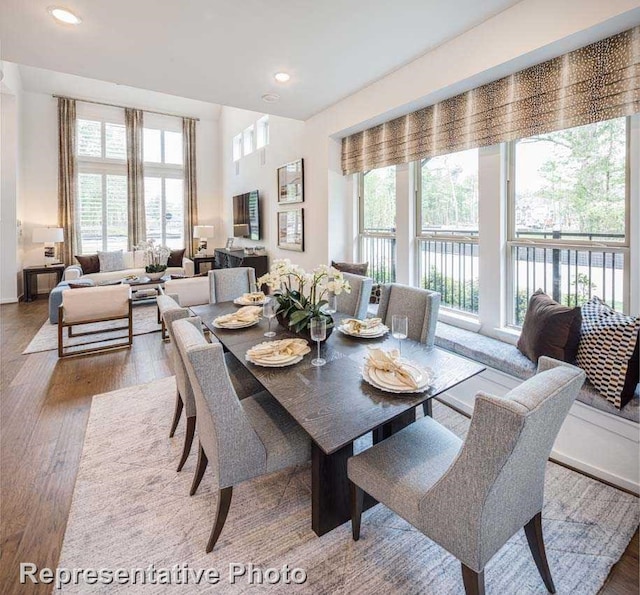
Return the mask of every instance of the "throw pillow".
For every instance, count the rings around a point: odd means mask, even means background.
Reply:
[[[182,262],[184,257],[185,249],[179,250],[171,250],[170,255],[167,262],[167,267],[183,267]]]
[[[368,262],[364,263],[354,263],[338,262],[332,261],[330,265],[339,271],[345,272],[362,276],[366,276],[368,268]]]
[[[639,380],[638,347],[640,328],[640,318],[625,315],[614,310],[599,298],[595,297],[582,306],[582,332],[577,357],[577,363],[585,372],[589,380],[598,391],[617,408],[621,408],[632,399]]]
[[[70,289],[74,289],[91,287],[95,287],[95,283],[89,279],[77,279],[68,283]]]
[[[98,256],[100,264],[100,272],[110,272],[122,270],[126,268],[124,260],[124,255],[122,249],[117,251],[105,252],[98,251]]]
[[[559,304],[541,290],[537,290],[530,299],[521,334],[516,347],[528,358],[536,364],[540,356],[548,356],[558,360],[573,363],[577,353],[582,319],[580,307],[572,308]]]
[[[100,272],[100,262],[98,254],[93,254],[89,255],[76,255],[75,257],[82,269],[83,275]]]

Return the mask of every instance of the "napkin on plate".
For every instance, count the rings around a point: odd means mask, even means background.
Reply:
[[[399,360],[399,353],[397,350],[385,351],[379,348],[374,349],[370,349],[367,358],[366,363],[369,367],[377,369],[381,371],[390,372],[403,384],[412,389],[417,389],[418,386],[414,378]]]
[[[356,319],[346,319],[343,323],[349,333],[353,333],[358,334],[364,330],[371,330],[377,328],[382,322],[382,318],[371,318],[369,319],[360,320]]]
[[[253,322],[261,316],[262,308],[255,306],[245,306],[230,314],[223,315],[215,319],[216,324],[241,323],[248,323]]]
[[[257,292],[245,293],[241,296],[243,300],[249,302],[260,302],[264,300],[266,296],[265,295],[262,291]]]
[[[305,339],[287,339],[265,342],[255,346],[247,351],[247,355],[253,359],[260,359],[271,356],[283,355],[288,356],[300,356],[309,353],[310,349]]]

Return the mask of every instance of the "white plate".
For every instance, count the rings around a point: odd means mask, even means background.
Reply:
[[[363,332],[359,333],[351,333],[345,325],[338,326],[338,330],[342,333],[349,336],[361,338],[378,338],[383,336],[389,332],[389,328],[385,325],[380,325],[372,329],[368,329]]]
[[[244,306],[260,306],[265,304],[267,300],[266,298],[262,299],[262,300],[257,302],[245,300],[244,298],[240,297],[233,300],[233,303],[237,305]]]
[[[263,367],[286,367],[298,363],[303,360],[303,356],[289,356],[293,359],[282,362],[271,361],[265,360],[256,360],[246,355],[245,358],[248,361],[256,365]]]
[[[403,389],[392,383],[385,381],[385,377],[379,374],[380,371],[373,369],[370,371],[366,365],[363,370],[363,379],[373,386],[385,392],[401,394],[407,394],[423,392],[433,383],[433,373],[429,368],[422,369],[412,364],[405,362],[404,364],[414,376],[418,382],[418,387],[414,389],[409,388]]]
[[[229,330],[233,330],[247,328],[256,325],[260,320],[259,318],[254,321],[242,323],[238,322],[239,323],[228,322],[230,323],[217,323],[215,319],[212,323],[215,328],[225,329]]]

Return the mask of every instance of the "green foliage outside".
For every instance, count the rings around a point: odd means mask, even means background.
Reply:
[[[478,313],[478,278],[461,282],[450,277],[446,277],[439,272],[435,266],[432,266],[427,275],[422,278],[422,287],[440,293],[442,305],[476,314]]]
[[[395,231],[396,223],[396,170],[395,165],[370,171],[364,174],[364,197],[363,220],[365,230],[376,231],[386,231],[391,232]]]

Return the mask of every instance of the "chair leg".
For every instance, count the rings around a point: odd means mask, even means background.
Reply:
[[[462,565],[462,576],[466,595],[485,595],[484,570],[477,572],[463,564]]]
[[[218,499],[216,513],[216,517],[214,525],[206,547],[206,552],[209,553],[213,550],[225,524],[232,498],[232,487],[226,487],[218,491]]]
[[[524,527],[525,532],[530,549],[536,565],[546,587],[548,591],[552,594],[556,592],[547,560],[542,531],[541,512],[533,517]]]
[[[206,469],[208,463],[208,459],[201,445],[199,445],[197,463],[195,472],[192,484],[190,491],[190,496],[193,496],[200,484]]]
[[[179,392],[176,392],[176,401],[174,413],[169,436],[170,438],[174,436],[177,425],[178,425],[183,408],[183,401]]]
[[[364,491],[357,485],[350,481],[351,511],[352,537],[354,541],[358,541],[360,537],[361,518],[363,510],[364,498]]]
[[[424,414],[425,418],[427,416],[432,417],[432,401],[433,400],[429,399],[423,403],[422,405]]]
[[[183,451],[177,470],[179,472],[183,467],[189,455],[191,448],[195,431],[196,417],[192,415],[191,417],[187,417],[186,424],[185,440],[184,444]]]

